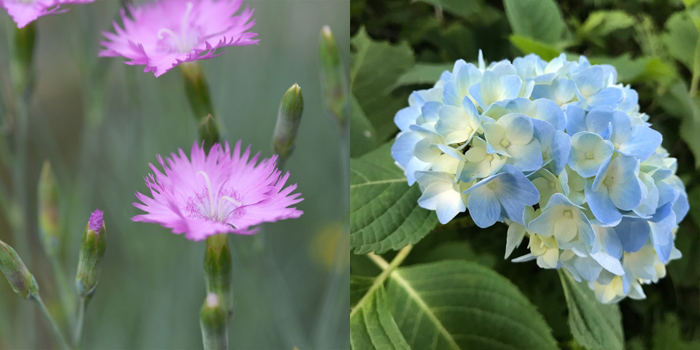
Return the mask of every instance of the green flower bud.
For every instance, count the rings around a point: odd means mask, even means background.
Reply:
[[[45,161],[42,168],[38,188],[38,212],[41,243],[46,253],[49,257],[53,257],[57,255],[60,250],[61,239],[60,235],[59,218],[58,192],[55,180],[51,170],[50,162]]]
[[[228,343],[227,324],[228,320],[227,311],[221,303],[216,293],[209,293],[206,298],[204,303],[200,311],[200,324],[202,332],[203,342],[203,348],[206,350],[221,350],[228,349]]]
[[[282,98],[280,105],[276,124],[273,136],[273,151],[280,156],[283,160],[288,158],[291,154],[294,148],[294,144],[304,107],[304,102],[300,87],[296,84],[289,88]]]
[[[231,257],[226,234],[218,234],[207,238],[206,242],[205,261],[205,276],[208,293],[215,293],[222,298],[221,302],[231,317],[233,309],[232,278]]]
[[[38,285],[34,277],[28,270],[21,259],[13,248],[2,241],[0,241],[0,269],[6,277],[12,288],[17,294],[26,299],[37,296],[39,290]]]
[[[88,297],[93,294],[98,282],[100,263],[105,252],[106,248],[106,230],[103,219],[103,212],[98,209],[93,212],[87,225],[82,239],[82,243],[80,251],[76,279],[76,288],[80,297]]]
[[[199,64],[195,62],[190,62],[179,65],[181,71],[184,77],[186,95],[193,113],[199,125],[199,139],[205,142],[205,148],[208,149],[215,143],[219,141],[219,134],[217,122],[213,115],[215,115],[211,101],[209,90],[206,80]]]
[[[14,90],[20,96],[26,97],[31,89],[34,79],[32,67],[36,35],[36,30],[35,23],[31,23],[21,29],[17,29],[15,33],[13,54],[10,60],[10,75]]]
[[[347,85],[347,80],[340,52],[336,41],[329,27],[324,25],[321,32],[321,38],[319,48],[321,67],[321,81],[323,89],[325,106],[328,111],[337,121],[343,128],[347,127],[348,120],[347,116],[349,112]]]

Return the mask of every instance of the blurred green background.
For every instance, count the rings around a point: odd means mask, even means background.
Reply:
[[[479,48],[483,50],[486,63],[536,53],[548,61],[565,51],[572,60],[584,54],[595,64],[606,63],[614,65],[618,71],[618,81],[629,84],[638,91],[641,111],[650,115],[649,123],[664,135],[663,145],[678,162],[677,174],[687,187],[691,210],[677,231],[676,245],[684,257],[667,265],[667,277],[643,288],[648,299],[639,301],[627,299],[619,303],[624,331],[625,347],[631,349],[700,349],[700,163],[700,97],[697,90],[700,79],[700,1],[694,0],[391,0],[382,1],[353,0],[351,4],[351,50],[372,57],[373,69],[382,74],[362,76],[368,81],[351,83],[351,91],[358,102],[352,116],[351,157],[358,157],[392,140],[398,130],[393,121],[395,112],[406,106],[409,92],[433,86],[443,70],[451,70],[457,58],[476,63]],[[567,306],[557,273],[540,269],[534,264],[515,264],[502,259],[507,225],[495,225],[487,229],[478,229],[464,213],[448,225],[439,225],[415,246],[402,266],[452,259],[473,261],[493,269],[513,282],[544,316],[561,348],[580,349],[581,345],[574,340],[567,324]],[[357,255],[351,259],[353,275],[376,276],[380,272],[366,257]],[[356,70],[367,70],[366,60],[351,67],[351,77]],[[523,245],[512,256],[524,255],[528,249]],[[393,255],[384,256],[390,262]]]
[[[141,211],[132,206],[135,191],[147,191],[143,179],[158,154],[167,155],[181,147],[188,152],[197,136],[196,126],[185,97],[181,74],[175,69],[157,79],[141,67],[127,66],[118,58],[97,58],[102,31],[108,31],[121,3],[117,0],[99,0],[91,4],[67,6],[69,13],[39,18],[35,53],[36,83],[31,102],[28,159],[29,208],[36,208],[36,185],[43,160],[50,159],[59,185],[64,249],[62,258],[72,285],[82,231],[93,208],[104,209],[108,240],[99,286],[87,310],[84,349],[189,349],[202,348],[198,314],[205,296],[203,269],[204,242],[191,242],[157,225],[131,222],[130,218]],[[271,139],[281,95],[294,83],[300,84],[306,104],[294,153],[286,165],[305,200],[297,206],[305,212],[301,218],[269,224],[256,236],[230,236],[233,259],[235,312],[230,334],[231,349],[348,349],[348,241],[342,235],[341,174],[348,159],[340,159],[338,127],[324,111],[319,77],[318,48],[321,26],[330,25],[346,63],[349,52],[349,1],[319,0],[279,1],[245,0],[254,10],[260,45],[226,48],[223,56],[201,62],[211,90],[214,105],[224,129],[223,139],[233,142],[240,139],[267,158],[271,155]],[[54,347],[51,332],[34,305],[17,297],[5,281],[0,282],[0,349]],[[4,214],[0,220],[0,239],[14,246],[38,281],[42,297],[54,314],[60,312],[55,285],[47,259],[39,243],[36,212],[32,209],[24,237],[30,250],[14,240]],[[9,46],[16,27],[4,10],[0,17],[0,85],[3,98],[9,98]],[[0,104],[3,126],[7,125],[7,100]],[[0,178],[14,191],[6,168]]]

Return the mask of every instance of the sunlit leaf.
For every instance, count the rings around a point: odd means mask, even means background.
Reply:
[[[395,321],[388,308],[386,292],[382,286],[378,286],[370,295],[365,296],[355,313],[350,316],[350,337],[351,349],[361,350],[368,349],[374,349],[391,350],[395,349],[406,350],[411,349],[403,337],[397,326]]]
[[[512,283],[492,270],[472,262],[450,260],[400,268],[390,274],[387,292],[391,311],[408,344],[414,349],[531,349],[544,350],[558,348],[549,327],[533,305],[524,297]]]
[[[561,39],[566,27],[560,11],[555,1],[551,0],[504,0],[505,12],[515,35],[527,37],[549,44],[555,44]]]
[[[561,51],[550,45],[536,40],[531,38],[517,35],[512,35],[509,39],[513,45],[517,47],[523,54],[529,54],[533,53],[539,56],[544,60],[548,61],[560,55]]]
[[[402,75],[397,81],[395,85],[396,87],[410,85],[434,85],[439,79],[441,74],[445,71],[451,71],[454,65],[450,64],[416,63],[413,67]]]

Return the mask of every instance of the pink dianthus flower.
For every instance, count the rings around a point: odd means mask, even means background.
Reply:
[[[42,16],[66,12],[67,10],[60,8],[60,5],[72,3],[85,3],[92,2],[95,0],[0,0],[0,7],[5,9],[20,29]]]
[[[218,56],[217,49],[226,46],[238,46],[255,44],[260,40],[254,39],[258,34],[249,31],[256,22],[252,18],[253,10],[245,8],[239,15],[235,15],[240,8],[242,0],[158,0],[147,4],[129,7],[130,17],[123,11],[122,16],[123,28],[114,23],[114,33],[108,32],[102,33],[108,40],[102,42],[104,49],[98,54],[103,57],[124,57],[130,60],[123,62],[129,65],[145,65],[144,72],[151,72],[157,77],[183,62],[212,58]]]
[[[250,159],[250,146],[241,155],[241,142],[237,141],[232,153],[227,143],[214,145],[208,154],[196,142],[192,148],[190,158],[180,149],[178,154],[173,154],[164,161],[162,157],[156,156],[165,173],[152,164],[148,164],[154,173],[145,178],[152,197],[139,193],[135,194],[142,203],[133,203],[137,207],[147,213],[132,217],[133,221],[156,223],[171,230],[176,234],[185,233],[186,238],[193,240],[202,240],[209,236],[222,233],[254,234],[258,231],[254,226],[266,222],[299,217],[303,212],[291,206],[303,200],[299,193],[291,194],[297,188],[296,184],[284,187],[289,177],[289,171],[282,176],[282,172],[275,167],[276,156],[258,162],[260,152]]]

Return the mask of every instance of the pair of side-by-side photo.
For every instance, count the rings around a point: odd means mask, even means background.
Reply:
[[[399,350],[655,350],[700,348],[700,13],[698,0],[0,0],[0,281],[0,349]]]

